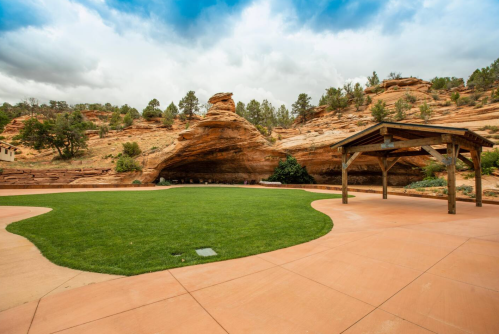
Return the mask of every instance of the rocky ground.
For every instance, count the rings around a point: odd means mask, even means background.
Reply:
[[[111,131],[103,138],[99,138],[98,131],[88,131],[88,150],[82,157],[69,161],[57,160],[57,154],[51,150],[36,151],[23,146],[14,163],[0,162],[0,169],[42,170],[44,174],[56,170],[87,170],[87,176],[69,180],[70,183],[113,183],[130,182],[135,179],[150,183],[161,177],[176,179],[180,182],[222,182],[233,183],[258,181],[270,175],[280,159],[291,153],[315,177],[318,183],[339,184],[341,180],[340,156],[329,148],[332,144],[376,124],[369,109],[381,98],[394,113],[394,103],[408,93],[416,97],[411,109],[406,112],[407,118],[399,122],[422,124],[423,120],[419,116],[419,105],[426,101],[433,109],[433,114],[427,124],[468,128],[499,144],[499,132],[483,129],[486,125],[499,127],[499,103],[488,103],[482,106],[481,99],[490,96],[490,91],[484,92],[475,105],[458,106],[454,103],[449,103],[452,91],[431,92],[430,83],[414,78],[382,82],[383,92],[376,94],[367,89],[366,93],[372,98],[372,104],[361,106],[358,112],[352,104],[339,115],[327,110],[325,106],[317,107],[313,115],[305,122],[298,121],[289,129],[275,128],[270,137],[265,137],[251,124],[234,113],[235,108],[231,93],[216,94],[209,102],[214,105],[205,116],[183,121],[176,119],[172,128],[166,128],[159,119],[148,121],[136,120],[132,126],[121,131]],[[381,174],[377,161],[370,157],[360,156],[349,172],[349,183],[353,185],[380,184]],[[389,173],[389,183],[395,186],[402,186],[422,178],[419,168],[426,163],[423,157],[403,158]],[[114,173],[116,157],[122,150],[122,144],[129,141],[136,141],[143,151],[137,159],[143,166],[143,173]],[[9,143],[19,131],[25,116],[12,121],[2,134]],[[86,111],[84,116],[99,126],[107,114],[103,112]],[[453,88],[463,97],[471,96],[473,92],[463,87]],[[499,180],[494,179],[483,189],[499,187]],[[53,182],[57,182],[58,177],[53,176]]]

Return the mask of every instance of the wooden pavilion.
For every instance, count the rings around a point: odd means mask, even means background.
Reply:
[[[343,204],[348,204],[348,169],[357,157],[362,154],[377,157],[381,168],[383,180],[383,199],[387,199],[387,178],[388,172],[401,157],[430,155],[446,166],[448,178],[448,214],[456,214],[456,188],[455,167],[457,158],[475,170],[476,206],[482,207],[481,157],[482,147],[493,147],[494,143],[468,129],[414,124],[383,122],[366,129],[331,146],[332,149],[337,149],[342,155],[342,196]],[[468,154],[472,156],[470,160],[462,154]]]

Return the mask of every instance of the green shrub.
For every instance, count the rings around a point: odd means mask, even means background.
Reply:
[[[376,103],[371,109],[371,114],[377,122],[382,122],[385,120],[389,113],[387,109],[386,108],[386,104],[383,100],[379,99]]]
[[[479,130],[484,131],[489,131],[490,134],[493,134],[499,131],[499,127],[497,126],[485,125],[487,126],[484,126],[480,128],[479,129]]]
[[[444,106],[451,106],[451,101],[450,100],[446,100],[444,104]]]
[[[432,86],[431,88],[436,90],[445,89],[449,89],[460,86],[464,83],[462,79],[460,79],[453,77],[435,77],[435,78],[431,80]]]
[[[0,174],[3,174],[3,168],[0,168]]]
[[[414,189],[421,188],[434,187],[438,187],[447,186],[447,182],[445,179],[441,178],[427,178],[427,179],[420,181],[416,181],[404,187],[407,189]]]
[[[491,103],[499,102],[499,87],[496,91],[492,90],[491,95]]]
[[[109,125],[112,127],[116,127],[120,125],[121,123],[121,116],[119,111],[115,111],[117,112],[113,112],[111,117]]]
[[[398,121],[403,120],[406,118],[406,114],[405,111],[407,111],[411,109],[411,105],[407,103],[404,99],[400,98],[395,104],[395,108],[396,112],[395,119]]]
[[[293,156],[288,155],[285,161],[281,160],[275,170],[273,175],[268,178],[268,181],[275,182],[280,182],[284,184],[312,184],[316,183],[314,178],[307,173],[306,167],[302,167]]]
[[[137,143],[135,142],[127,142],[122,144],[123,146],[123,154],[128,156],[130,157],[134,157],[140,154],[141,152],[141,151]]]
[[[132,158],[133,157],[126,156],[122,156],[117,160],[116,165],[116,171],[119,173],[124,172],[139,171],[143,170],[139,163]]]
[[[491,175],[494,170],[495,169],[499,167],[499,149],[495,148],[493,151],[483,152],[481,156],[481,161],[482,173],[486,175]]]
[[[4,136],[0,136],[0,140],[4,140],[6,138]]]
[[[469,96],[472,101],[477,101],[482,97],[483,93],[478,91],[473,92],[470,96]]]
[[[457,191],[461,191],[466,195],[467,195],[473,192],[473,187],[468,185],[460,185],[462,186],[457,186],[456,189]]]
[[[261,125],[257,124],[256,127],[259,132],[264,136],[268,136],[269,135],[267,127],[265,127]]]
[[[405,100],[410,103],[415,103],[417,101],[417,97],[416,96],[411,94],[408,92],[406,92],[405,95]]]
[[[99,136],[100,138],[104,138],[107,134],[109,131],[109,127],[108,129],[107,125],[101,125],[99,128]]]
[[[171,185],[170,181],[168,181],[164,180],[166,181],[161,181],[156,184],[158,186],[169,186]]]
[[[10,142],[10,145],[17,146],[19,146],[21,144],[20,141],[16,140],[14,140]]]
[[[429,160],[424,168],[423,166],[422,169],[423,173],[426,177],[427,178],[435,178],[435,173],[438,172],[445,170],[445,166],[433,160]]]
[[[128,127],[132,125],[134,120],[130,112],[128,112],[125,116],[123,120],[124,126],[127,127]]]
[[[429,121],[433,112],[433,109],[428,105],[426,101],[421,105],[419,106],[420,114],[420,118],[423,119],[425,124]]]
[[[367,106],[368,105],[372,103],[372,98],[368,95],[367,94],[366,101]]]
[[[131,183],[134,184],[141,184],[143,183],[139,180],[135,180]]]
[[[459,92],[455,91],[457,92],[454,92],[452,93],[450,99],[451,97],[451,100],[457,104],[457,100],[459,100],[460,96]]]
[[[461,97],[459,98],[455,101],[457,106],[461,106],[470,104],[471,100],[469,97]]]
[[[467,179],[471,179],[475,178],[475,172],[471,172],[463,174],[463,178],[467,180]]]
[[[437,94],[432,94],[432,97],[435,101],[440,100],[440,96]]]

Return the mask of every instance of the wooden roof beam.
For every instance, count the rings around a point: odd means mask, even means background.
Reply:
[[[374,144],[365,145],[348,147],[344,147],[347,153],[363,152],[378,151],[383,151],[396,149],[405,148],[419,147],[427,145],[440,145],[444,143],[442,137],[431,137],[427,138],[416,139],[403,141],[398,141],[386,143]]]

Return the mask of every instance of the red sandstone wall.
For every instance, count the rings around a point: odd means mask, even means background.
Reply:
[[[49,169],[45,170],[25,169],[4,169],[0,176],[0,184],[4,185],[7,184],[26,184],[30,185],[37,184],[68,184],[78,179],[89,177],[102,176],[107,174],[112,170],[109,168],[81,168],[79,169]]]

